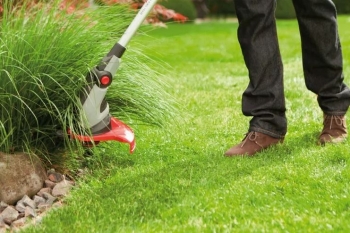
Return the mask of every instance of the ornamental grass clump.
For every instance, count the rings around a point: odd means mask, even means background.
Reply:
[[[63,151],[82,151],[81,144],[71,139],[66,134],[60,135],[56,133],[60,130],[70,129],[77,133],[89,133],[83,126],[83,120],[79,95],[86,81],[85,77],[89,69],[96,65],[120,37],[134,16],[134,12],[124,6],[117,5],[108,7],[88,8],[68,15],[65,10],[60,9],[58,2],[41,3],[29,9],[25,3],[20,6],[13,7],[10,1],[5,1],[0,30],[0,151],[7,153],[22,152],[34,153],[51,162],[50,155]],[[124,56],[121,67],[111,87],[107,97],[113,115],[127,123],[139,123],[163,125],[172,114],[173,108],[157,74],[149,67],[145,61],[150,62],[142,52],[130,48]]]

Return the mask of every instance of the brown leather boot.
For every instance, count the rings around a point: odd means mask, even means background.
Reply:
[[[324,119],[323,124],[324,126],[322,131],[319,137],[319,142],[321,145],[325,145],[325,143],[337,143],[342,142],[346,139],[347,135],[346,118],[345,116],[325,115],[324,114]]]
[[[240,144],[234,146],[227,151],[225,152],[225,156],[229,157],[238,156],[252,156],[257,153],[269,147],[279,143],[283,143],[283,139],[271,137],[271,136],[258,132],[250,131],[252,132],[247,133],[245,137]]]

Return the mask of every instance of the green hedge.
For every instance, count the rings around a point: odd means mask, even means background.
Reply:
[[[225,16],[223,17],[235,16],[235,13],[234,0],[205,0],[205,2],[210,11],[210,15],[217,16]]]
[[[225,15],[234,15],[235,13],[234,4],[233,0],[205,0],[207,5],[210,10],[210,14],[214,16]],[[292,0],[277,0],[277,4],[276,15],[277,18],[286,19],[294,18],[296,17],[295,12],[293,5]],[[348,0],[333,0],[337,8],[338,13],[341,14],[350,14],[350,1]]]
[[[336,4],[338,13],[341,14],[350,14],[350,1],[348,0],[334,0],[332,1]]]
[[[169,9],[171,9],[178,13],[179,13],[187,17],[188,17],[188,19],[192,21],[193,20],[196,18],[196,11],[194,6],[192,2],[192,0],[162,0],[164,1],[160,1],[160,4]]]
[[[276,17],[279,18],[286,19],[295,18],[295,13],[293,5],[292,0],[277,0],[277,2]],[[338,14],[350,14],[350,1],[346,0],[333,0],[333,1],[337,8]]]
[[[281,18],[285,19],[294,18],[296,17],[293,5],[292,0],[277,0],[277,4],[276,15],[277,18]],[[341,14],[350,14],[350,1],[346,0],[333,0],[337,8],[338,13]]]

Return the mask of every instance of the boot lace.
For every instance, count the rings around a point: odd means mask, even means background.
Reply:
[[[243,147],[247,141],[247,140],[254,141],[257,139],[258,135],[253,131],[249,132],[248,132],[242,142],[241,147]]]
[[[329,129],[332,129],[333,122],[334,123],[338,126],[343,126],[343,116],[330,115],[332,116],[327,116],[326,115],[324,124],[326,124],[327,121],[330,120]]]

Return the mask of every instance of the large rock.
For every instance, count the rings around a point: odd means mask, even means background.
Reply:
[[[28,155],[23,153],[13,154],[6,154],[0,152],[0,200],[8,204],[12,205],[26,195],[30,197],[34,196],[43,186],[44,182],[47,177],[46,171],[41,161],[37,157]]]

